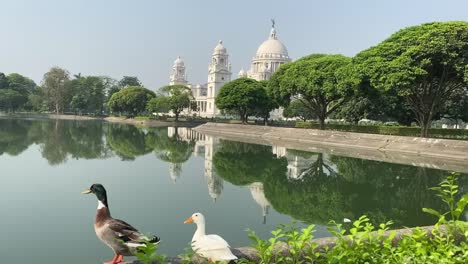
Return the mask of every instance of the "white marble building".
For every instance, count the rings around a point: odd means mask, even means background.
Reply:
[[[184,114],[195,114],[202,117],[214,117],[221,114],[215,105],[215,99],[221,87],[227,82],[231,81],[231,65],[229,62],[229,56],[227,50],[224,46],[222,41],[219,41],[213,51],[210,63],[208,67],[208,79],[206,84],[191,84],[187,79],[185,63],[179,56],[174,62],[170,79],[170,85],[179,84],[188,86],[192,91],[194,97],[198,107],[198,111]],[[274,21],[268,38],[258,48],[256,53],[252,60],[251,67],[249,71],[240,70],[238,77],[246,77],[258,80],[268,80],[275,71],[283,64],[291,61],[286,48],[284,44],[278,39]],[[272,119],[278,119],[282,117],[282,109],[277,109],[270,114]]]

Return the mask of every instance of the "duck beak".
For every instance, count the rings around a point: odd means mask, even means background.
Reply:
[[[190,217],[184,221],[184,224],[193,223],[193,219],[194,218]]]
[[[80,193],[83,194],[88,194],[92,192],[90,189],[86,189],[88,190],[84,190],[83,192]]]

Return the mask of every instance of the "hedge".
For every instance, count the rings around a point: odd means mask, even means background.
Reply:
[[[364,133],[377,134],[388,135],[407,136],[420,137],[420,127],[393,126],[373,125],[356,125],[334,124],[327,124],[325,129],[330,130],[350,132]],[[462,129],[448,129],[434,128],[429,130],[429,136],[433,138],[463,139],[468,140],[468,130]],[[296,122],[296,128],[304,128],[319,129],[319,124],[310,122]]]

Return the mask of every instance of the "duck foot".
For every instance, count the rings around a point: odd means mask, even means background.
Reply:
[[[104,262],[104,264],[117,264],[123,262],[123,255],[116,255],[112,260],[108,262]]]

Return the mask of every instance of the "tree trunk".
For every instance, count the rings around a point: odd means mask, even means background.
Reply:
[[[175,115],[175,122],[178,122],[179,115],[180,114],[176,112]]]
[[[268,116],[265,116],[264,119],[264,125],[267,126],[268,125],[267,121],[268,123]]]
[[[421,132],[420,136],[424,138],[427,138],[429,135],[429,130],[431,126],[432,121],[430,117],[428,116],[423,116],[419,118],[419,124],[421,128]]]
[[[324,130],[325,128],[325,118],[323,117],[319,117],[319,128],[320,130]]]

